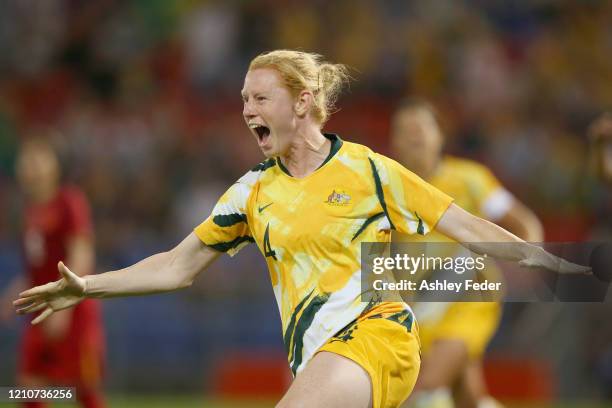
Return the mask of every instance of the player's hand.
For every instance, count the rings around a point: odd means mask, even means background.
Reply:
[[[71,272],[62,262],[58,262],[58,269],[62,277],[60,280],[32,288],[19,294],[19,298],[12,303],[17,308],[16,313],[23,314],[35,312],[43,310],[41,314],[32,321],[32,324],[38,324],[55,312],[75,305],[84,299],[85,295],[86,283],[85,279]]]
[[[592,275],[592,270],[590,267],[573,263],[560,258],[553,269],[548,265],[544,265],[540,263],[534,261],[530,259],[519,261],[519,265],[523,267],[540,268],[544,267],[545,268],[551,270],[560,274],[577,274]]]
[[[529,257],[518,262],[521,267],[536,268],[543,268],[562,274],[576,274],[591,275],[592,271],[591,267],[577,264],[568,261],[562,258],[556,256],[548,252],[541,248],[537,248]]]

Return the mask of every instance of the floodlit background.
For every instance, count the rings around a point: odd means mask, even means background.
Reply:
[[[609,240],[612,229],[610,192],[597,182],[590,168],[586,127],[597,114],[612,107],[612,1],[497,0],[383,1],[302,1],[8,0],[0,1],[0,291],[21,269],[19,238],[21,199],[14,180],[14,156],[20,139],[40,133],[52,138],[61,155],[65,179],[84,188],[94,213],[98,271],[123,267],[150,254],[172,247],[206,216],[223,190],[263,158],[242,119],[241,84],[249,60],[262,51],[290,47],[321,53],[331,61],[351,65],[355,79],[339,101],[340,108],[325,128],[391,156],[388,146],[389,115],[395,101],[410,94],[431,99],[440,110],[450,152],[476,159],[490,166],[505,185],[543,219],[547,241]],[[115,406],[151,406],[154,394],[162,406],[189,406],[221,401],[232,407],[237,396],[248,406],[259,398],[273,402],[288,383],[279,317],[263,259],[252,245],[234,259],[224,257],[188,290],[176,294],[104,301],[108,346],[107,387]],[[612,395],[612,307],[608,304],[508,304],[502,325],[491,346],[486,366],[492,392],[504,401],[517,401],[537,406],[593,403],[603,407]],[[16,346],[24,320],[0,323],[0,385],[14,385]]]

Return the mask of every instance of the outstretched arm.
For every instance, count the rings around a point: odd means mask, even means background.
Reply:
[[[471,214],[455,204],[451,204],[439,221],[436,229],[443,234],[464,245],[470,250],[480,254],[487,254],[496,258],[519,262],[520,266],[535,267],[541,267],[561,273],[590,273],[591,271],[589,267],[574,264],[547,252],[540,247],[527,243],[499,226]]]
[[[172,291],[190,286],[196,276],[215,260],[221,253],[206,246],[192,233],[172,250],[153,255],[129,267],[96,275],[89,275],[81,277],[69,270],[61,261],[58,266],[62,279],[30,289],[20,294],[14,305],[19,308],[16,313],[21,314],[44,310],[32,323],[38,324],[54,312],[73,306],[88,297],[101,298],[119,296],[141,295]]]
[[[99,298],[119,296],[142,295],[172,291],[190,286],[197,275],[215,260],[221,253],[206,246],[191,232],[183,241],[170,251],[153,255],[127,268],[102,274],[87,276],[85,290],[86,296]]]

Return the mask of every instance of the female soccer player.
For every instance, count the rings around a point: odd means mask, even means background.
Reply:
[[[278,407],[396,407],[407,397],[416,380],[420,364],[418,340],[413,316],[408,306],[401,302],[361,303],[360,264],[360,242],[390,241],[390,228],[406,233],[425,234],[434,228],[461,243],[508,242],[505,249],[484,244],[470,244],[470,248],[530,266],[540,266],[563,273],[586,273],[590,269],[569,263],[528,244],[493,224],[472,215],[453,204],[450,197],[429,185],[395,162],[360,145],[342,141],[338,136],[321,131],[347,74],[344,66],[323,62],[319,55],[296,51],[280,50],[259,55],[250,64],[242,91],[244,120],[267,159],[249,171],[226,191],[206,220],[172,250],[154,255],[122,270],[80,277],[73,273],[62,263],[57,264],[63,279],[22,292],[15,302],[19,313],[43,311],[32,323],[38,323],[56,311],[72,306],[89,297],[105,297],[163,292],[186,287],[224,251],[232,255],[249,242],[256,242],[266,259],[282,320],[284,341],[295,380],[279,403]]]
[[[79,273],[86,274],[93,270],[95,260],[89,205],[84,194],[75,187],[62,184],[57,154],[44,138],[29,138],[21,144],[17,158],[16,174],[24,197],[22,244],[24,258],[25,274],[15,279],[9,287],[7,294],[0,293],[0,302],[12,292],[10,300],[20,291],[32,285],[39,285],[59,278],[56,264],[64,258],[77,268]],[[18,384],[23,387],[71,385],[76,387],[78,400],[83,408],[101,408],[106,406],[102,392],[102,381],[105,341],[100,305],[97,300],[89,299],[80,303],[74,308],[56,313],[39,325],[27,327],[21,339],[17,379]],[[46,406],[43,402],[24,402],[24,408],[38,408]]]
[[[496,302],[460,302],[426,302],[412,305],[419,318],[419,332],[423,356],[420,374],[409,405],[416,408],[433,406],[440,407],[463,407],[494,408],[500,406],[487,393],[481,366],[482,358],[489,342],[495,333],[501,317],[501,305]],[[443,154],[444,135],[439,125],[434,107],[424,100],[403,100],[395,110],[392,121],[391,144],[393,153],[400,163],[440,190],[453,197],[455,203],[473,214],[493,222],[529,242],[543,242],[542,226],[534,213],[509,193],[486,167],[473,161]],[[393,241],[416,242],[452,242],[435,231],[427,236],[392,234]],[[496,281],[500,280],[496,268],[488,268],[483,277]]]

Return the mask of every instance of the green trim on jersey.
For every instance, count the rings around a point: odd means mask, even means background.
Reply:
[[[284,335],[284,342],[287,355],[290,356],[290,348],[293,337],[297,316],[303,307],[306,302],[310,297],[314,291],[314,288],[295,308],[292,314],[290,322]]]
[[[291,362],[292,360],[291,369],[294,375],[297,373],[297,368],[301,365],[303,357],[302,349],[303,349],[304,334],[311,325],[314,319],[316,314],[329,299],[330,295],[329,293],[324,293],[314,297],[305,309],[297,323],[293,337],[294,341],[293,342],[292,353],[289,358]]]
[[[371,167],[375,183],[376,194],[383,210],[386,216],[389,221],[391,231],[396,229],[388,213],[387,207],[384,196],[381,180],[377,169],[373,160],[369,157],[368,157]]]
[[[335,154],[339,151],[342,146],[343,142],[341,138],[338,135],[330,133],[322,133],[331,143],[330,153],[328,155],[321,165],[317,169],[319,169],[331,160]],[[287,168],[281,162],[280,158],[278,158],[277,161],[280,169],[286,174],[293,177]]]
[[[423,222],[421,218],[419,217],[418,213],[415,212],[415,216],[417,217],[418,221],[417,233],[420,235],[425,235]]]
[[[367,318],[370,319],[378,319],[383,318],[387,320],[392,321],[401,325],[405,327],[409,333],[412,332],[412,327],[414,319],[413,313],[409,310],[403,310],[386,317],[380,314],[374,315]]]
[[[246,214],[233,213],[235,214],[221,215],[215,215],[213,218],[213,222],[217,225],[221,227],[227,227],[243,222],[247,222]]]
[[[229,242],[224,242],[213,244],[206,244],[216,250],[222,252],[226,252],[230,250],[237,247],[242,243],[247,241],[250,242],[255,242],[253,238],[249,236],[240,236]]]
[[[324,161],[318,168],[320,168],[326,164],[340,149],[341,148],[343,143],[341,139],[338,135],[330,133],[324,133],[324,136],[331,141],[331,145],[330,152],[327,157]]]
[[[388,320],[396,322],[402,325],[406,328],[408,332],[412,332],[412,325],[414,318],[413,314],[408,310],[404,310],[404,311],[397,313],[394,314],[386,318],[388,319]]]
[[[383,216],[385,216],[385,212],[381,212],[374,215],[370,217],[363,223],[359,229],[354,235],[350,241],[354,241],[371,223]]]
[[[264,161],[260,163],[250,170],[255,172],[260,171],[264,171],[276,165],[276,161],[273,157],[269,159]],[[279,163],[280,165],[280,160]]]

